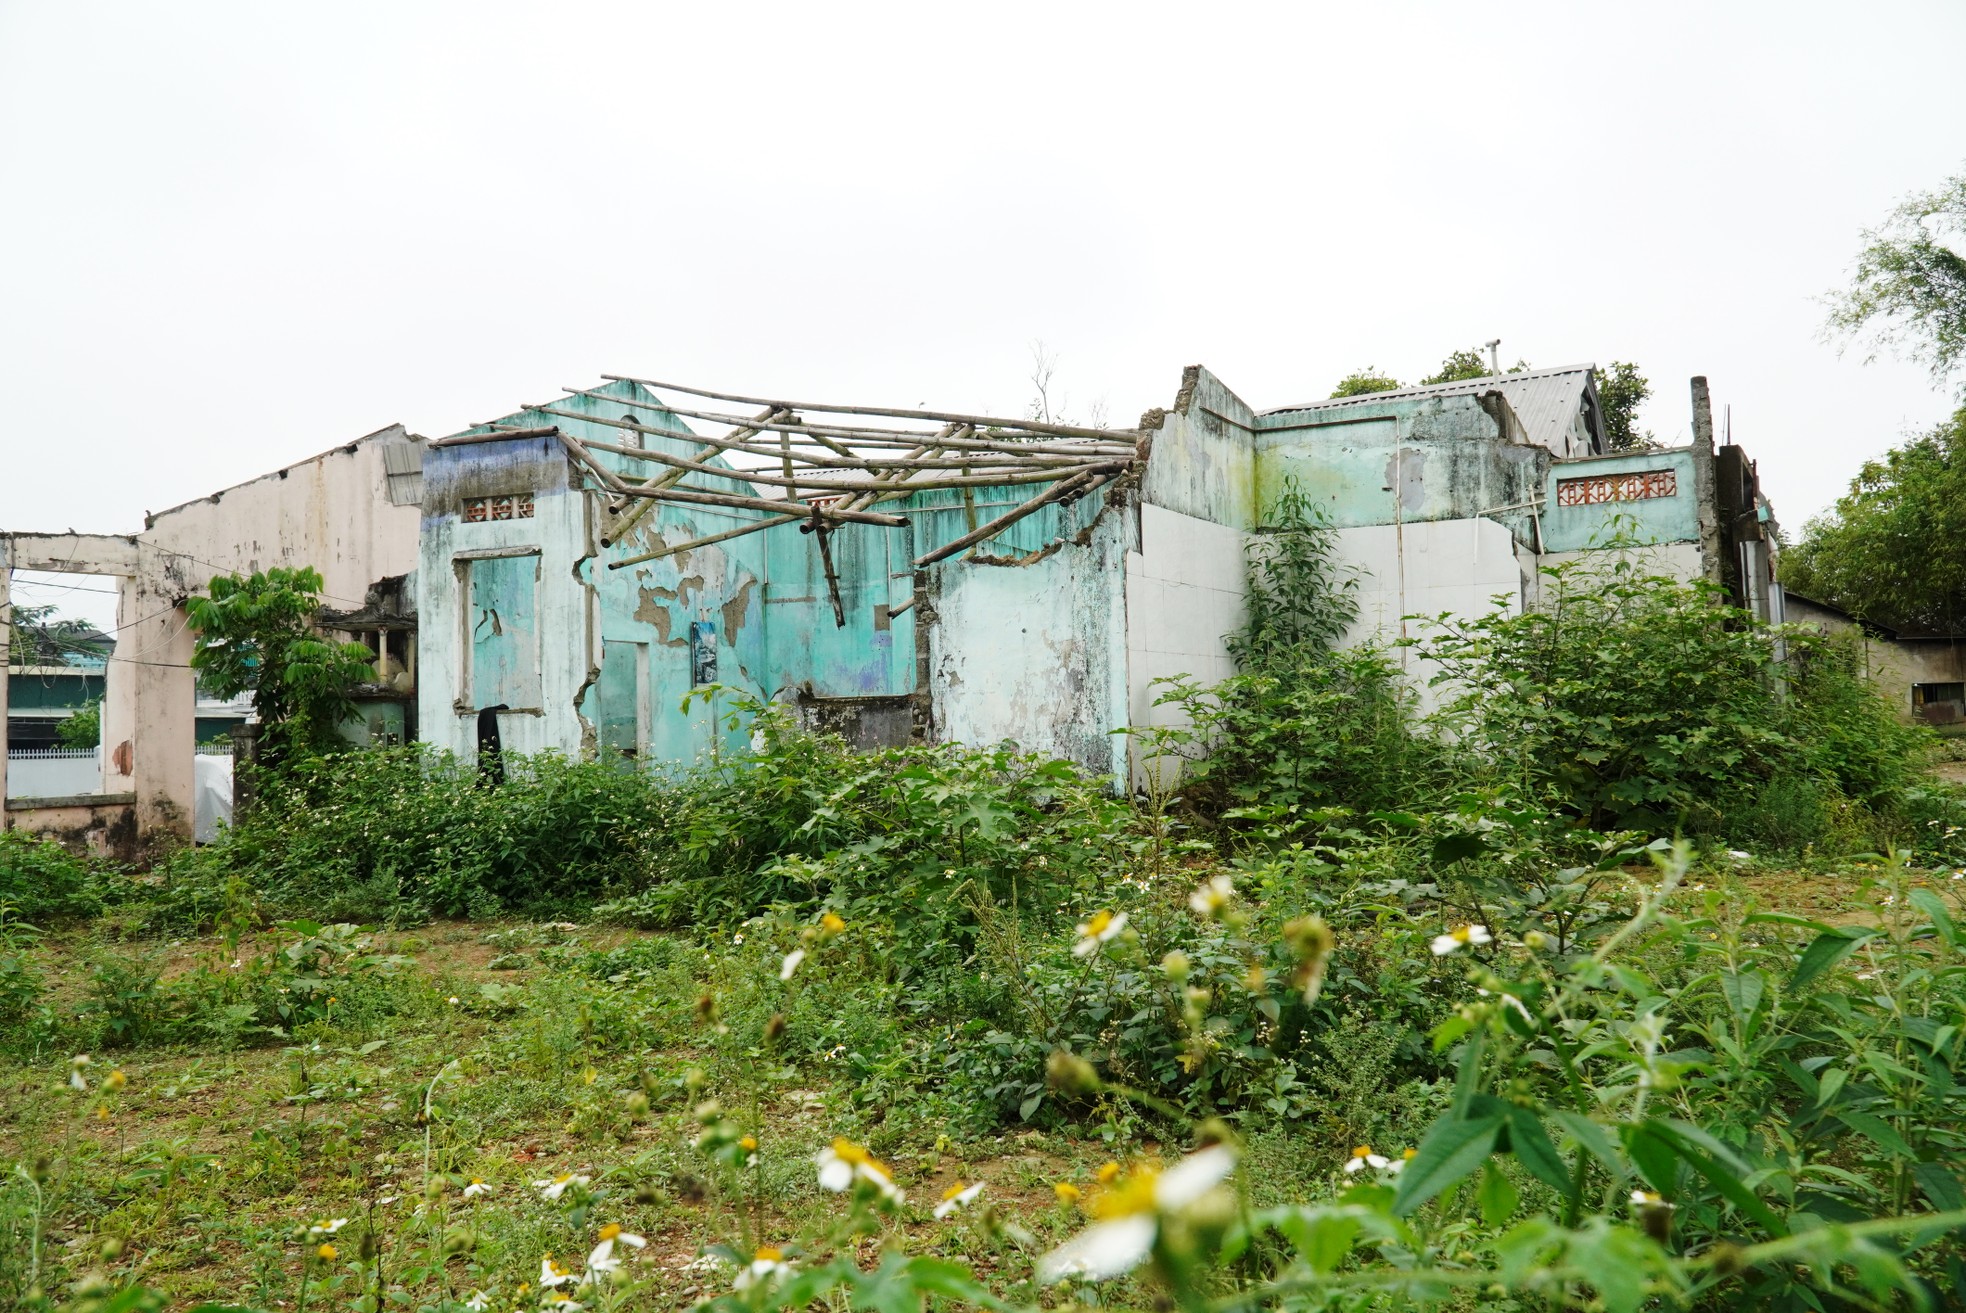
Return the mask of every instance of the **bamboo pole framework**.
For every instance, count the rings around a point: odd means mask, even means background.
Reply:
[[[842,619],[828,536],[845,523],[903,527],[909,519],[877,509],[881,503],[932,490],[960,491],[969,507],[978,488],[1030,488],[1032,494],[984,524],[968,512],[969,531],[916,557],[919,569],[983,544],[1044,507],[1092,495],[1144,464],[1148,440],[1144,432],[923,409],[805,402],[753,397],[628,376],[605,375],[652,391],[702,399],[693,406],[639,403],[594,389],[567,388],[563,400],[524,408],[555,423],[525,428],[484,425],[445,444],[548,436],[564,447],[589,486],[605,495],[603,547],[619,545],[657,503],[757,515],[747,524],[610,560],[609,569],[619,569],[793,523],[818,541],[838,621]],[[600,425],[623,432],[620,443],[581,438],[573,423]],[[747,415],[712,408],[719,402],[757,408]],[[722,432],[694,432],[685,420],[721,426]],[[591,411],[594,402],[622,409],[615,417]],[[893,421],[931,422],[933,428],[898,427]]]

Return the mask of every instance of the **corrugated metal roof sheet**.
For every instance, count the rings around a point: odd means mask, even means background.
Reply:
[[[1521,423],[1528,439],[1561,455],[1569,453],[1570,426],[1588,398],[1588,424],[1601,447],[1602,432],[1593,379],[1594,364],[1578,364],[1421,387],[1336,398],[1261,411],[1261,418],[1289,413],[1336,411],[1404,400],[1460,395],[1473,395],[1500,390]]]

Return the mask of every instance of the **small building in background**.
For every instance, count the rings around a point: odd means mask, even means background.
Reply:
[[[1844,635],[1857,645],[1865,674],[1904,719],[1928,724],[1942,731],[1966,732],[1966,636],[1913,633],[1859,619],[1841,609],[1792,591],[1784,593],[1790,622],[1811,625],[1826,633]]]

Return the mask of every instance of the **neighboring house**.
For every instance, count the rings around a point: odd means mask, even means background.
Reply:
[[[11,750],[61,748],[61,723],[102,696],[108,664],[99,654],[69,651],[58,664],[32,664],[28,666],[8,666],[8,687],[11,691],[6,706],[6,740]],[[106,635],[94,635],[100,642],[100,651],[107,651],[113,641]]]
[[[1916,720],[1938,727],[1966,724],[1966,636],[1909,633],[1856,618],[1845,611],[1789,590],[1784,592],[1789,622],[1811,625],[1827,633],[1849,635],[1858,647],[1865,674],[1906,720]]]
[[[764,502],[770,494],[691,439],[638,432],[694,433],[668,400],[633,382],[617,382],[428,446],[417,608],[424,621],[420,713],[423,738],[469,756],[494,732],[501,748],[677,763],[705,758],[735,739],[716,702],[687,695],[712,683],[783,701],[866,746],[922,739],[988,744],[1005,739],[1115,775],[1129,770],[1128,728],[1167,723],[1154,681],[1183,673],[1214,682],[1233,670],[1223,639],[1241,624],[1246,541],[1288,479],[1328,509],[1343,557],[1361,572],[1363,609],[1355,637],[1397,638],[1408,614],[1475,614],[1534,602],[1540,565],[1603,545],[1617,521],[1677,576],[1709,578],[1758,614],[1779,619],[1768,508],[1738,447],[1713,448],[1703,380],[1695,380],[1697,441],[1690,447],[1608,455],[1588,365],[1256,412],[1199,366],[1188,370],[1172,410],[1151,412],[1123,436],[1141,451],[1124,477],[1093,495],[1038,511],[961,556],[917,565],[923,556],[1028,495],[1027,487],[923,492],[880,504],[906,527],[843,524],[820,536],[798,522],[750,533],[769,512],[663,501],[622,531],[593,470],[624,476],[648,469],[632,455],[584,445],[648,446],[729,472],[691,485],[718,495]]]

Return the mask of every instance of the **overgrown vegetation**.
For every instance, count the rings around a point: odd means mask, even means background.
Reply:
[[[1001,747],[922,746],[856,755],[725,689],[718,705],[756,730],[748,754],[660,776],[550,758],[512,759],[502,786],[442,756],[406,749],[287,761],[236,830],[140,879],[8,834],[1,849],[0,1017],[14,1173],[0,1193],[0,1302],[127,1310],[211,1298],[255,1308],[743,1308],[1102,1307],[1211,1309],[1931,1307],[1965,1280],[1966,803],[1916,770],[1920,738],[1895,723],[1833,644],[1757,627],[1633,560],[1552,571],[1539,610],[1429,626],[1409,649],[1344,648],[1352,595],[1307,502],[1286,495],[1253,556],[1240,674],[1217,688],[1168,684],[1172,724],[1134,736],[1151,788],[1131,802],[1066,765]],[[1424,700],[1400,676],[1400,663],[1440,677]]]
[[[321,635],[316,626],[323,580],[312,567],[277,567],[245,577],[223,574],[210,579],[206,597],[187,597],[184,606],[197,643],[190,662],[206,692],[223,700],[250,691],[262,736],[261,758],[270,765],[291,754],[318,751],[331,745],[340,726],[355,712],[351,692],[372,675],[372,655],[361,644],[337,643]]]

